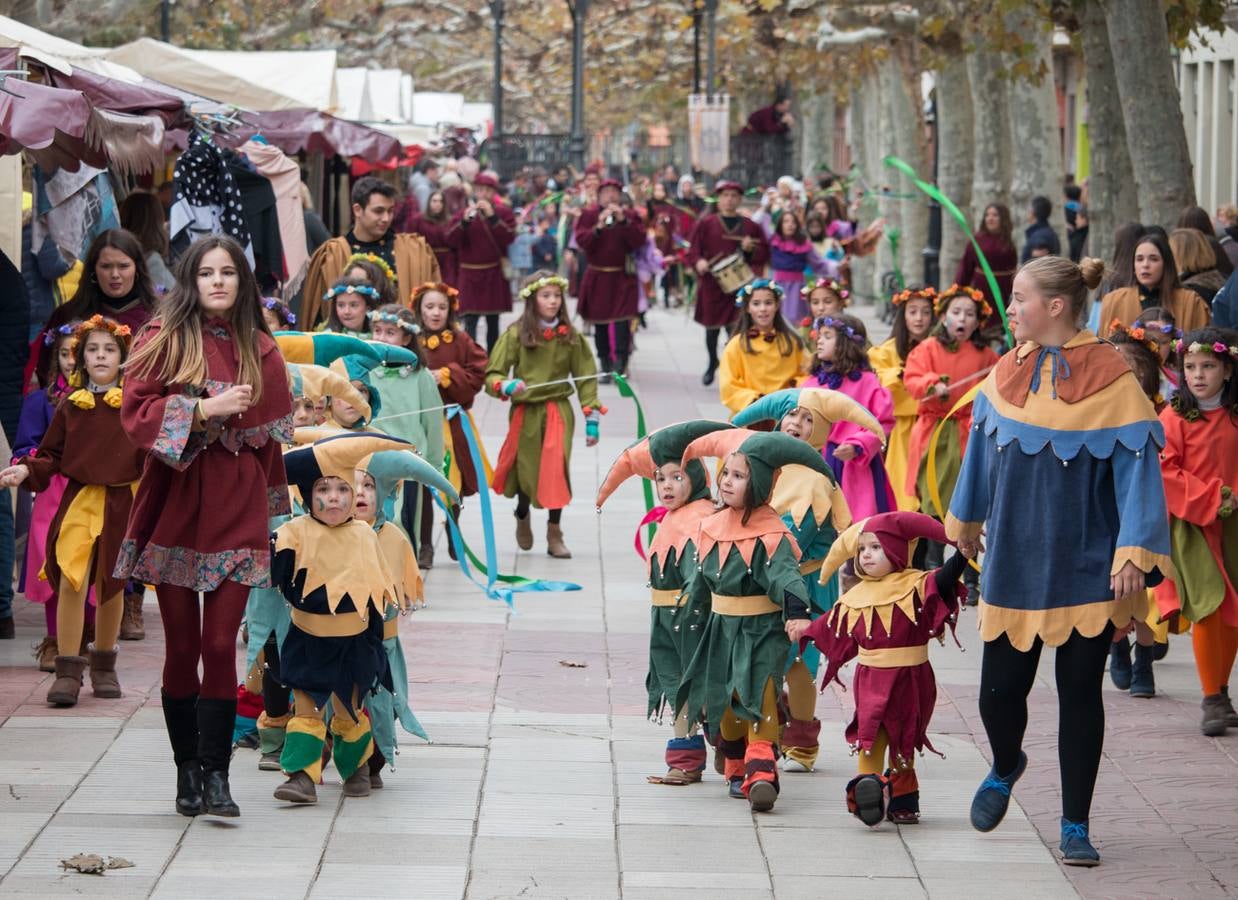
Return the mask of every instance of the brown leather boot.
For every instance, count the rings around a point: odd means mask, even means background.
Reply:
[[[550,522],[547,527],[547,551],[550,556],[561,559],[569,559],[572,555],[564,542],[561,526]]]
[[[123,597],[124,608],[119,636],[119,640],[130,641],[143,640],[145,636],[143,613],[143,594],[126,592]]]
[[[118,650],[102,651],[90,646],[89,655],[90,675],[94,697],[104,699],[114,699],[122,696],[120,685],[115,669],[118,654]]]
[[[55,671],[55,658],[58,654],[58,643],[56,637],[48,635],[39,644],[34,646],[33,653],[37,660],[38,671],[51,673]]]
[[[531,514],[526,514],[523,518],[516,516],[516,538],[519,549],[524,550],[530,550],[533,545],[533,536],[531,526]]]
[[[83,656],[56,656],[54,667],[56,677],[48,693],[47,698],[49,704],[62,707],[70,707],[76,705],[83,679],[83,674],[88,660]]]

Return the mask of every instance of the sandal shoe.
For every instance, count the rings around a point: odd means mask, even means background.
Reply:
[[[285,783],[276,788],[273,795],[275,799],[297,804],[312,804],[317,802],[316,788],[311,778],[303,770],[292,774]]]

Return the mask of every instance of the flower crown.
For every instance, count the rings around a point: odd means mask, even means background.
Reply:
[[[1179,355],[1187,353],[1211,353],[1217,356],[1234,358],[1238,356],[1238,345],[1230,345],[1222,341],[1218,341],[1208,344],[1196,341],[1186,345],[1180,337],[1175,341],[1174,348]]]
[[[550,275],[536,280],[527,285],[520,290],[519,295],[522,300],[526,301],[535,296],[538,291],[544,287],[553,286],[559,288],[562,293],[566,294],[569,286],[567,279],[557,275]]]
[[[1129,328],[1116,318],[1110,323],[1110,334],[1122,334],[1144,345],[1154,352],[1159,354],[1159,346],[1156,340],[1148,337],[1145,327],[1137,323]]]
[[[59,336],[72,336],[77,326],[71,323],[60,326],[53,330],[49,330],[42,339],[45,346],[51,346],[55,343]]]
[[[395,313],[372,310],[366,313],[367,319],[372,323],[383,323],[396,325],[409,334],[419,334],[421,330],[420,326],[414,322],[410,322]]]
[[[396,274],[388,263],[381,257],[376,254],[370,253],[355,253],[349,257],[343,270],[342,271],[347,272],[349,267],[354,263],[358,261],[362,261],[370,263],[376,266],[383,271],[386,276],[393,284],[397,281]]]
[[[809,276],[805,281],[801,291],[801,296],[807,300],[817,288],[822,287],[829,289],[839,297],[845,304],[850,296],[850,291],[834,279],[818,279],[814,276]]]
[[[971,286],[962,286],[955,283],[949,288],[937,295],[933,310],[937,316],[941,316],[948,307],[951,301],[957,297],[964,296],[970,299],[976,304],[979,316],[982,322],[992,315],[993,309],[981,291]]]
[[[124,349],[128,349],[132,333],[130,327],[98,314],[96,314],[90,318],[77,324],[72,330],[74,346],[89,333],[96,331],[106,331],[115,337]]]
[[[891,298],[891,302],[896,306],[902,305],[912,299],[924,299],[929,300],[931,305],[935,305],[937,297],[937,291],[931,286],[916,290],[906,289],[896,294]]]
[[[263,298],[262,305],[265,309],[275,312],[279,316],[283,318],[291,325],[296,323],[296,316],[286,305],[276,298]]]
[[[1183,334],[1182,330],[1171,324],[1165,324],[1153,326],[1145,323],[1137,319],[1132,327],[1146,331],[1156,331],[1168,336],[1178,339],[1182,338]],[[1120,320],[1115,319],[1111,326],[1111,330],[1116,330]]]
[[[459,290],[445,283],[439,282],[425,282],[414,289],[411,295],[411,306],[416,308],[425,294],[433,291],[441,293],[447,297],[452,310],[459,310]]]
[[[814,324],[812,334],[818,334],[822,328],[832,328],[843,333],[849,339],[861,345],[865,343],[866,338],[858,332],[843,319],[828,316],[818,319]]]
[[[737,291],[735,304],[738,308],[744,306],[756,290],[770,290],[780,303],[784,297],[784,291],[782,287],[771,279],[763,278],[757,278],[742,287]]]
[[[381,295],[377,289],[369,285],[337,284],[328,290],[323,297],[323,301],[329,301],[342,294],[359,294],[374,300],[380,299]]]

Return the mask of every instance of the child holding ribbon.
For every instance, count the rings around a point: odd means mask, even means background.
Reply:
[[[560,527],[562,510],[572,498],[568,470],[575,419],[567,399],[577,392],[586,420],[586,447],[597,444],[600,416],[605,410],[599,403],[596,384],[597,366],[584,337],[571,326],[564,302],[567,280],[544,270],[530,275],[519,293],[525,305],[521,318],[500,336],[491,354],[485,377],[485,389],[491,396],[512,402],[508,434],[501,449],[491,484],[495,491],[518,499],[515,513],[517,543],[521,550],[531,550],[533,543],[529,506],[548,509],[547,545],[549,555],[556,558],[571,558]]]

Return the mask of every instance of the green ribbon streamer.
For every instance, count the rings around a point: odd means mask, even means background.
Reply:
[[[906,288],[905,278],[900,266],[899,257],[899,246],[901,238],[901,231],[898,227],[890,226],[885,227],[885,235],[889,243],[892,256],[892,261],[895,280],[899,287],[900,292]]]
[[[645,417],[642,406],[635,392],[625,377],[616,371],[613,377],[620,396],[632,400],[636,408],[637,416],[637,442],[648,435]],[[654,508],[654,496],[651,482],[646,479],[641,479],[646,509],[647,513]],[[647,528],[646,543],[651,543],[656,532],[656,523],[650,523]]]
[[[884,158],[884,165],[894,168],[910,178],[915,186],[936,202],[952,216],[967,235],[976,254],[997,307],[1010,346],[1014,346],[1014,340],[1006,313],[1004,298],[988,261],[975,238],[966,218],[954,203],[935,186],[920,179],[914,169],[906,162],[892,155]]]

